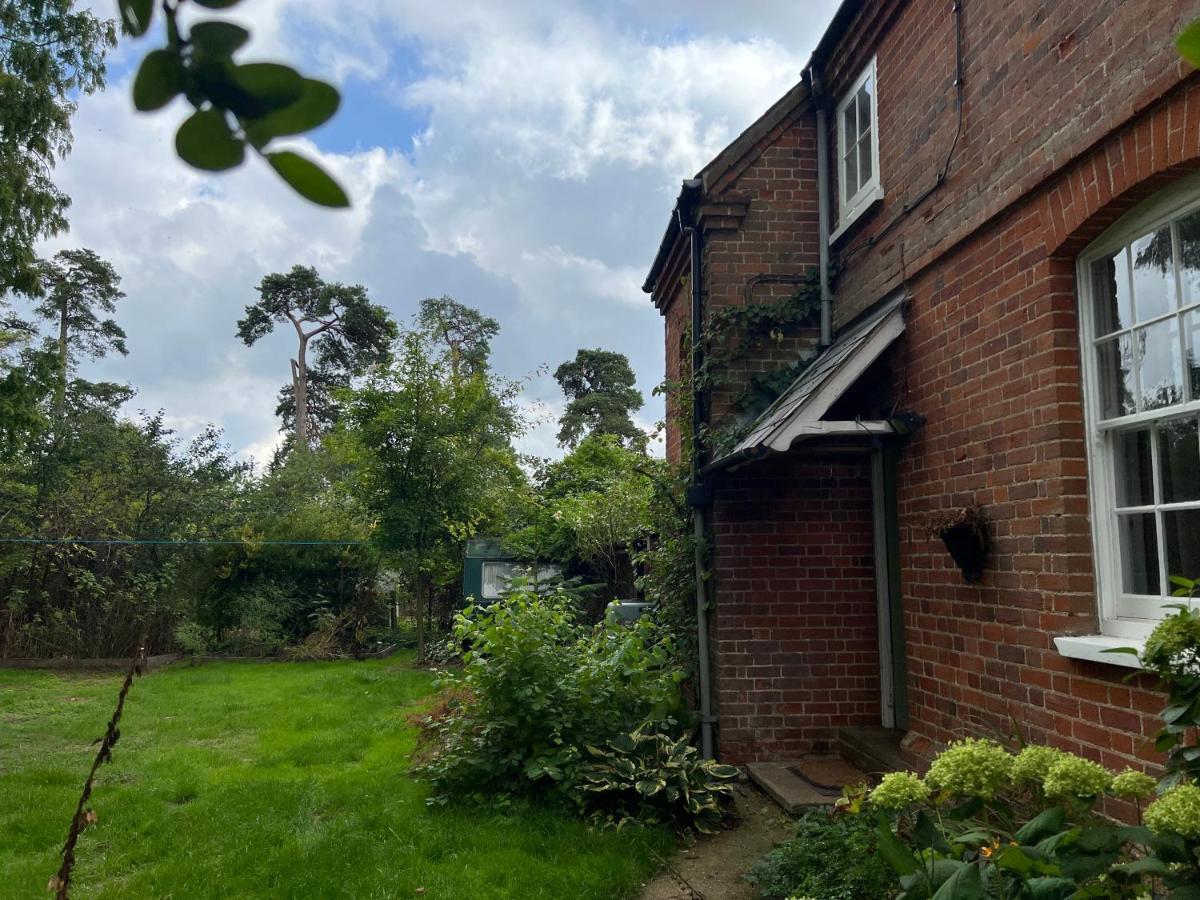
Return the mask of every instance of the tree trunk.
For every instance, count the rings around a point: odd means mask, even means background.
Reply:
[[[293,365],[293,369],[295,412],[295,430],[297,447],[305,451],[309,449],[307,381],[306,351],[307,343],[307,336],[302,336],[300,341],[297,358]]]

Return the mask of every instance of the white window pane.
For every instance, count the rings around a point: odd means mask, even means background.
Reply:
[[[843,128],[844,152],[848,152],[848,148],[853,148],[857,142],[858,138],[857,116],[855,110],[855,104],[852,100],[843,111]]]
[[[1116,253],[1093,262],[1091,268],[1092,293],[1096,315],[1096,335],[1100,336],[1129,327],[1133,322],[1127,250],[1123,248]]]
[[[1126,334],[1101,343],[1097,347],[1102,396],[1101,402],[1102,416],[1107,419],[1130,414],[1136,412],[1131,336]]]
[[[1190,418],[1159,423],[1157,427],[1162,493],[1162,502],[1169,503],[1200,500],[1200,436],[1197,429],[1197,420]]]
[[[1134,293],[1135,307],[1138,321],[1144,321],[1166,313],[1176,308],[1176,295],[1172,256],[1172,248],[1170,228],[1165,226],[1156,232],[1138,239],[1132,245]]]
[[[872,177],[873,168],[871,135],[867,131],[858,144],[859,160],[859,172],[860,182],[864,184],[868,183]]]
[[[1119,514],[1117,520],[1120,545],[1124,592],[1130,594],[1161,595],[1155,517],[1153,513]]]
[[[1164,408],[1183,401],[1183,367],[1178,333],[1179,318],[1172,318],[1138,330],[1134,333],[1140,365],[1141,391],[1141,409],[1146,410]]]
[[[1193,311],[1183,315],[1184,336],[1186,340],[1187,352],[1186,364],[1189,374],[1192,400],[1200,399],[1200,311]]]
[[[1177,575],[1193,579],[1200,578],[1200,510],[1183,510],[1163,512],[1164,531],[1168,576]]]
[[[847,202],[858,192],[860,183],[857,173],[857,157],[856,146],[851,144],[843,160],[844,188],[843,196]]]
[[[1151,443],[1150,430],[1143,429],[1136,431],[1122,431],[1113,435],[1114,475],[1116,490],[1116,503],[1118,507],[1148,506],[1154,504]]]
[[[1182,285],[1184,305],[1200,303],[1200,210],[1183,218],[1176,223],[1176,229],[1179,246],[1179,257],[1177,264]]]
[[[515,565],[510,562],[483,562],[482,567],[482,582],[481,593],[483,599],[497,599],[507,587]]]
[[[872,120],[873,86],[869,77],[857,94],[858,124],[858,131],[860,135],[868,131],[871,127]]]

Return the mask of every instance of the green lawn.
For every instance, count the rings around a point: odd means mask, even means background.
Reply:
[[[394,659],[368,662],[178,665],[136,681],[128,701],[113,764],[102,768],[91,804],[100,818],[80,839],[73,897],[235,897],[612,898],[633,895],[672,842],[660,831],[596,832],[547,810],[521,809],[508,814],[479,808],[430,809],[425,806],[426,787],[407,775],[415,731],[405,721],[430,693],[430,676]],[[119,675],[66,675],[0,669],[0,896],[42,899],[94,751],[91,741],[102,734],[119,686]]]

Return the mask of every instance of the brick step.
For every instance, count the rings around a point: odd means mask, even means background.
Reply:
[[[838,751],[841,757],[877,781],[882,775],[892,771],[905,770],[922,771],[924,767],[921,761],[914,756],[905,752],[902,746],[903,732],[882,727],[859,726],[838,729]]]

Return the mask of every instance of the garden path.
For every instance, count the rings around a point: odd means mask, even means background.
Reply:
[[[750,784],[738,784],[735,799],[739,825],[719,834],[702,838],[694,846],[676,853],[660,873],[646,885],[639,900],[752,900],[758,895],[743,878],[754,863],[777,843],[792,837],[792,820],[769,798]]]

